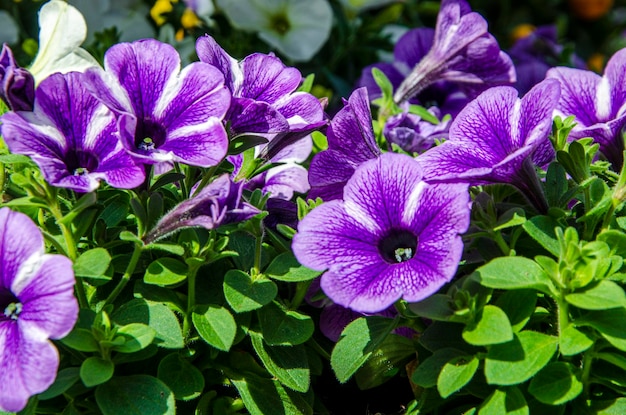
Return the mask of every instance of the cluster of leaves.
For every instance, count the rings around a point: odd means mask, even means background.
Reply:
[[[552,137],[558,158],[546,168],[544,185],[550,206],[548,215],[538,215],[521,208],[509,189],[492,185],[474,196],[473,225],[467,235],[467,258],[460,270],[465,276],[457,280],[446,290],[418,303],[400,306],[401,316],[394,320],[381,317],[362,317],[347,327],[332,354],[331,363],[340,381],[345,381],[354,375],[358,378],[383,379],[393,367],[397,373],[415,350],[412,345],[389,333],[400,324],[419,328],[417,359],[405,369],[413,384],[417,398],[406,413],[473,414],[512,413],[516,414],[593,413],[622,413],[626,407],[626,295],[623,289],[626,252],[625,172],[618,176],[609,170],[607,163],[596,159],[597,145],[586,139],[567,143],[567,135],[572,126],[572,119],[561,120],[556,118]]]

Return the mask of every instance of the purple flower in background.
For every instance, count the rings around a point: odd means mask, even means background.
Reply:
[[[73,293],[75,279],[71,261],[62,255],[45,254],[43,237],[36,225],[25,215],[3,207],[0,211],[0,401],[0,411],[18,412],[24,408],[30,396],[46,391],[55,379],[59,363],[59,353],[49,339],[61,339],[71,331],[78,317],[78,305]]]
[[[211,183],[188,199],[179,204],[161,218],[151,231],[142,238],[146,244],[151,243],[183,228],[200,227],[211,230],[226,224],[244,221],[254,216],[260,212],[257,208],[241,200],[243,188],[243,182],[232,182],[228,174],[222,174]]]
[[[269,161],[278,165],[254,177],[245,183],[245,188],[251,190],[260,189],[265,193],[270,193],[273,198],[278,198],[288,200],[292,199],[294,192],[301,193],[306,193],[310,187],[308,180],[308,172],[304,167],[299,164],[305,161],[309,156],[312,150],[312,138],[309,136],[295,142],[283,148],[273,157]],[[243,164],[243,154],[238,154],[233,156],[229,156],[228,160],[234,166],[233,175],[237,177]],[[265,145],[257,148],[259,153],[263,152]]]
[[[408,31],[399,39],[394,48],[394,59],[392,63],[383,62],[367,66],[362,71],[361,76],[357,82],[357,86],[363,86],[367,88],[371,100],[383,96],[380,88],[376,83],[371,72],[374,67],[380,70],[387,76],[395,91],[410,73],[412,68],[416,66],[427,54],[432,47],[435,30],[428,28],[417,28]],[[433,80],[431,84],[427,86],[414,97],[410,99],[411,103],[420,104],[426,106],[436,106],[440,108],[442,114],[449,114],[454,117],[469,101],[468,97],[458,86],[451,82],[440,80]]]
[[[396,144],[405,151],[411,153],[420,153],[425,151],[434,146],[436,139],[440,140],[447,139],[451,120],[450,118],[435,124],[415,114],[404,112],[390,117],[384,126],[383,133],[388,142]],[[437,107],[433,107],[427,110],[435,117],[440,118],[440,112]]]
[[[358,312],[371,313],[385,310],[400,298],[410,301],[418,301],[434,293],[455,275],[463,249],[463,243],[460,234],[467,230],[470,218],[468,186],[464,184],[428,184],[422,180],[422,170],[418,162],[408,156],[394,153],[386,153],[375,159],[367,161],[358,167],[344,188],[343,200],[333,200],[317,207],[301,220],[293,240],[293,252],[300,263],[314,270],[326,270],[321,279],[321,287],[333,302]]]
[[[11,152],[30,156],[40,168],[46,181],[54,186],[63,187],[82,192],[89,192],[97,189],[100,180],[104,180],[114,187],[121,188],[133,188],[143,183],[145,176],[142,166],[136,165],[120,143],[116,117],[110,110],[89,93],[85,86],[85,79],[83,74],[75,72],[64,74],[54,74],[42,81],[36,91],[35,107],[32,112],[9,112],[0,117],[2,134]]]
[[[324,112],[319,100],[309,93],[296,91],[302,81],[302,76],[298,69],[285,66],[279,58],[271,54],[254,53],[238,62],[224,51],[211,36],[207,35],[196,40],[196,48],[199,59],[218,68],[224,75],[226,86],[231,92],[233,97],[226,119],[233,135],[252,133],[262,134],[271,140],[278,133],[307,131],[302,137],[324,124]]]
[[[35,83],[32,74],[27,70],[18,66],[13,56],[11,49],[5,44],[4,44],[0,53],[0,97],[8,106],[12,111],[32,111],[35,95]]]
[[[312,160],[309,169],[309,182],[311,186],[309,197],[313,199],[320,197],[326,201],[341,198],[343,188],[358,166],[366,161],[380,156],[381,152],[375,140],[372,125],[372,117],[366,88],[359,88],[353,92],[342,108],[331,121],[327,131],[328,149],[316,154]]]
[[[547,74],[547,78],[557,80],[561,86],[561,93],[560,100],[556,109],[559,116],[575,116],[577,124],[570,133],[569,138],[573,140],[585,137],[592,137],[599,145],[601,151],[616,171],[620,171],[623,163],[624,142],[622,136],[622,130],[626,122],[626,49],[622,49],[614,54],[608,62],[605,68],[604,75],[600,76],[590,71],[563,67],[551,68]]]
[[[515,64],[517,79],[515,86],[522,95],[529,91],[532,87],[544,79],[548,69],[557,65],[563,58],[564,47],[557,42],[557,29],[556,25],[548,25],[535,28],[531,33],[517,40],[513,46],[507,51]],[[578,56],[572,55],[569,59],[572,66],[583,69],[587,66]]]
[[[542,212],[546,212],[548,207],[535,172],[535,165],[543,166],[555,156],[548,137],[551,131],[553,111],[558,102],[560,90],[558,82],[551,80],[546,80],[533,88],[520,100],[516,89],[512,87],[495,87],[486,91],[465,107],[452,123],[448,140],[417,157],[424,170],[425,180],[429,182],[464,182],[474,185],[497,183],[507,183],[516,187]]]
[[[163,163],[157,168],[161,171],[168,169],[175,162],[204,167],[215,166],[225,157],[228,147],[228,139],[222,120],[230,105],[230,94],[225,86],[222,74],[213,66],[200,62],[195,62],[182,69],[179,55],[172,46],[152,39],[148,39],[129,43],[114,44],[105,54],[105,71],[92,69],[87,72],[94,95],[110,108],[120,114],[122,141],[126,150],[136,158],[150,164]]]
[[[444,80],[453,82],[462,87],[473,95],[495,85],[512,84],[515,80],[515,70],[512,62],[508,55],[501,51],[496,40],[487,30],[487,23],[481,15],[472,11],[465,0],[443,0],[438,16],[432,47],[412,70],[395,92],[394,99],[399,104],[414,96],[435,81]]]

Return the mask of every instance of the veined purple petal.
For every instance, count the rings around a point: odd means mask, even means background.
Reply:
[[[122,188],[134,188],[144,181],[144,170],[136,164],[124,150],[119,138],[116,118],[113,113],[91,95],[85,87],[85,79],[82,74],[75,72],[65,74],[54,74],[42,81],[37,90],[35,107],[32,112],[7,113],[2,118],[2,132],[9,149],[14,153],[28,155],[39,165],[46,180],[54,186],[66,187],[78,191],[89,192],[98,187],[100,179],[114,186]]]
[[[0,409],[4,411],[17,412],[25,407],[30,396],[43,392],[52,384],[55,379],[59,363],[59,355],[57,350],[50,342],[32,338],[18,329],[18,324],[12,323],[0,322],[0,372]]]
[[[336,303],[360,312],[377,312],[387,308],[400,297],[410,301],[418,301],[433,293],[454,276],[463,248],[463,243],[459,235],[469,227],[469,195],[465,184],[450,184],[431,185],[421,181],[421,168],[415,160],[407,156],[393,153],[386,153],[375,159],[368,161],[359,166],[346,185],[343,200],[335,200],[322,204],[309,213],[298,225],[298,233],[294,236],[292,248],[300,263],[313,269],[326,270],[321,279],[321,285],[325,293]]]
[[[230,120],[230,126],[231,132],[235,135],[249,133],[276,134],[274,133],[284,132],[289,130],[289,124],[282,114],[278,110],[268,103],[247,98],[233,98],[231,104],[227,118]]]
[[[564,116],[575,115],[580,127],[587,127],[607,119],[599,119],[596,110],[596,105],[597,87],[601,80],[601,76],[589,71],[579,69],[560,67],[549,69],[545,78],[558,80],[561,86],[561,95],[558,110]]]
[[[423,59],[432,47],[435,36],[435,30],[430,28],[417,28],[408,31],[399,39],[394,48],[394,56],[397,63],[403,64],[405,68],[399,68],[400,70],[404,69],[406,71],[404,75],[408,74],[409,71]]]
[[[0,210],[0,410],[15,412],[22,410],[31,396],[47,389],[55,379],[59,361],[58,353],[48,338],[62,338],[74,327],[78,314],[78,304],[73,295],[74,275],[71,261],[64,256],[44,254],[43,238],[37,226],[24,214],[12,211],[5,207]]]
[[[274,56],[257,53],[245,57],[241,63],[244,79],[239,96],[269,103],[273,103],[285,95],[290,94],[296,90],[302,81],[302,77],[299,71],[295,68],[285,66],[280,59]]]
[[[269,193],[274,197],[289,200],[293,197],[294,192],[305,194],[309,190],[310,186],[307,179],[308,173],[306,169],[298,164],[288,163],[269,170],[265,180],[265,184],[263,188],[264,193]]]
[[[626,66],[626,49],[621,49],[614,54],[609,60],[605,68],[604,75],[608,82],[608,86],[610,97],[610,118],[617,118],[626,112],[626,73],[624,69]],[[602,90],[602,96],[598,96],[598,100],[606,100],[606,92]],[[607,87],[604,85],[600,85],[601,89]],[[598,106],[602,107],[600,102]]]
[[[439,58],[443,60],[450,58],[469,45],[475,40],[487,33],[487,23],[484,18],[477,13],[471,11],[465,0],[443,0],[441,6],[437,21],[434,37],[432,53]]]
[[[119,113],[121,118],[130,117],[121,121],[122,139],[126,149],[135,157],[147,163],[171,163],[175,161],[203,167],[210,167],[220,162],[226,154],[228,144],[227,135],[221,123],[230,105],[230,93],[224,85],[224,78],[221,72],[213,66],[202,62],[195,62],[180,70],[180,57],[173,47],[155,40],[148,39],[131,43],[122,43],[111,47],[105,56],[105,72],[92,70],[89,74],[92,92],[108,106]],[[108,85],[111,80],[115,81],[113,86]]]
[[[227,88],[233,93],[240,87],[243,80],[243,75],[237,61],[225,52],[225,51],[210,35],[206,35],[198,38],[196,42],[196,50],[200,61],[213,65],[221,71],[224,76]]]

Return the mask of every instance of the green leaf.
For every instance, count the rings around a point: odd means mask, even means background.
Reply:
[[[499,257],[480,267],[475,271],[479,282],[483,285],[491,288],[508,290],[532,288],[549,295],[555,290],[552,282],[550,278],[536,262],[530,259],[523,257]]]
[[[427,121],[432,124],[436,125],[440,124],[440,120],[434,115],[426,108],[420,105],[410,104],[409,107],[409,113],[419,115],[422,120]]]
[[[184,341],[179,321],[173,311],[164,304],[147,301],[139,298],[130,301],[123,305],[114,313],[113,318],[116,323],[123,325],[135,322],[145,324],[153,328],[156,332],[154,343],[161,347],[165,348],[178,349],[184,347]]]
[[[313,415],[313,408],[306,402],[301,394],[297,394],[283,388],[281,384],[277,381],[264,378],[251,374],[246,373],[245,376],[231,377],[231,381],[239,393],[247,411],[252,415],[268,415],[272,414],[295,415]]]
[[[504,343],[513,339],[513,331],[508,318],[504,311],[493,305],[485,305],[477,317],[477,321],[467,325],[462,332],[463,339],[473,345],[480,346]]]
[[[148,325],[140,323],[131,323],[129,324],[118,328],[116,335],[123,337],[125,341],[123,344],[115,346],[112,349],[119,352],[126,353],[132,353],[143,349],[152,343],[156,335],[156,330]]]
[[[573,321],[576,326],[589,326],[597,330],[607,340],[614,346],[623,351],[626,351],[626,308],[615,308],[607,310],[603,310],[591,311]]]
[[[572,356],[581,353],[590,348],[593,344],[593,340],[585,334],[577,329],[572,325],[569,325],[559,333],[559,349],[560,353],[566,356]]]
[[[83,352],[96,352],[101,350],[98,343],[93,335],[92,331],[87,329],[75,327],[67,336],[61,339],[61,343],[75,350]]]
[[[271,278],[276,280],[290,282],[295,282],[312,280],[322,274],[322,271],[315,271],[305,267],[300,264],[291,252],[286,252],[277,256],[270,264],[267,268],[264,273]]]
[[[495,304],[505,312],[510,322],[512,328],[514,332],[518,332],[523,329],[535,310],[537,299],[537,295],[535,290],[527,289],[517,290],[505,291],[497,300]]]
[[[583,385],[575,371],[578,372],[571,364],[564,362],[553,362],[546,366],[534,376],[529,385],[528,390],[537,400],[543,403],[553,405],[560,405],[573,399],[580,395],[583,389]]]
[[[107,228],[111,228],[116,226],[128,216],[130,210],[129,197],[125,194],[119,193],[114,196],[106,200],[104,208],[97,218],[103,220]]]
[[[433,387],[437,385],[439,375],[446,363],[453,361],[459,358],[467,358],[467,354],[463,351],[452,348],[443,348],[435,351],[432,355],[421,361],[414,372],[413,372],[411,380],[416,384],[425,388]]]
[[[105,274],[111,262],[111,257],[107,250],[103,248],[94,248],[83,253],[78,257],[74,263],[73,267],[76,277],[91,277],[96,278]]]
[[[310,372],[306,352],[304,345],[288,346],[266,346],[260,333],[249,332],[254,349],[268,371],[273,375],[285,386],[295,391],[302,392],[308,392],[310,384]]]
[[[409,303],[408,307],[412,312],[421,317],[441,321],[448,321],[454,314],[454,310],[451,306],[451,299],[448,295],[442,294],[434,294],[421,301],[414,303]]]
[[[90,387],[102,384],[108,381],[112,378],[114,371],[114,366],[113,361],[92,356],[83,361],[80,370],[80,377],[85,386]]]
[[[195,327],[199,334],[207,343],[216,348],[223,351],[228,351],[232,345],[236,334],[237,326],[232,314],[225,308],[217,305],[196,306],[192,314],[192,320]]]
[[[554,162],[549,165],[546,175],[545,182],[546,196],[549,206],[564,207],[564,204],[568,202],[561,200],[561,196],[567,191],[568,187],[566,172],[564,168],[558,162]]]
[[[622,287],[613,281],[607,280],[601,280],[599,283],[585,286],[583,290],[578,290],[565,296],[567,302],[579,308],[590,310],[602,310],[626,306],[626,295]]]
[[[415,346],[412,340],[406,337],[398,335],[392,333],[387,336],[377,349],[373,351],[368,360],[357,371],[355,377],[359,389],[364,390],[376,387],[395,377],[405,366],[407,359],[415,357]]]
[[[224,275],[224,284],[223,288],[225,297],[229,304],[236,313],[240,313],[254,310],[260,308],[269,303],[274,299],[278,291],[276,284],[272,281],[264,277],[258,278],[253,281],[250,275],[240,270],[232,269]]]
[[[619,397],[612,400],[599,400],[593,401],[592,408],[595,412],[592,413],[595,415],[622,415],[626,413],[626,397]]]
[[[523,395],[517,387],[509,387],[507,388],[501,388],[494,390],[492,394],[485,399],[478,412],[479,415],[490,415],[494,414],[503,415],[529,415],[529,408]]]
[[[507,343],[495,345],[490,348],[485,359],[485,376],[488,384],[505,385],[516,385],[524,382],[534,375],[546,365],[554,354],[558,340],[556,337],[532,331],[523,331],[516,334],[514,340]]]
[[[152,262],[145,271],[144,278],[144,282],[147,284],[151,284],[165,287],[177,285],[186,280],[188,271],[188,266],[183,262],[173,258],[166,257],[164,258],[160,258]]]
[[[394,328],[396,324],[395,320],[377,316],[371,316],[369,317],[361,317],[353,321],[342,331],[341,336],[334,348],[331,355],[331,366],[338,380],[343,384],[365,363],[386,337]]]
[[[181,246],[176,244],[170,243],[166,243],[154,242],[146,245],[144,249],[157,250],[170,253],[175,255],[182,256],[186,250]]]
[[[534,216],[522,225],[523,229],[536,241],[549,252],[558,258],[560,250],[559,243],[556,237],[555,228],[560,227],[557,221],[551,217],[547,216]]]
[[[164,382],[174,394],[176,399],[185,401],[193,399],[199,396],[203,392],[205,385],[205,381],[202,372],[187,360],[181,357],[179,353],[171,353],[163,358],[160,362],[157,371],[157,378]]]
[[[479,359],[474,356],[460,356],[462,357],[457,357],[445,363],[437,379],[437,389],[442,398],[446,398],[459,390],[471,380],[479,366]]]
[[[382,94],[385,99],[391,99],[393,96],[393,85],[389,80],[384,72],[374,66],[371,70],[372,75],[374,80],[381,90]]]
[[[39,400],[45,400],[53,398],[59,396],[65,392],[77,382],[80,378],[80,369],[77,367],[71,367],[60,370],[57,374],[54,382],[48,389],[37,396]]]
[[[105,384],[99,385],[96,389],[95,396],[98,406],[104,415],[143,415],[147,414],[156,415],[175,415],[175,400],[172,391],[161,381],[151,376],[145,375],[132,375],[134,376],[115,377]]]
[[[525,211],[521,208],[512,208],[503,213],[498,219],[497,223],[493,230],[496,231],[524,224],[526,222],[526,218]]]
[[[257,313],[263,337],[267,344],[275,346],[282,346],[302,344],[312,336],[314,329],[314,324],[312,319],[308,316],[295,311],[287,310],[274,301],[256,311]]]

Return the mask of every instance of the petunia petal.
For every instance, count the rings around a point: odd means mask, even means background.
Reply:
[[[0,230],[5,230],[1,233],[0,240],[0,271],[0,287],[11,287],[21,265],[33,256],[40,257],[44,251],[44,242],[41,233],[29,217],[23,214],[14,212],[8,208],[2,208],[0,211]]]

